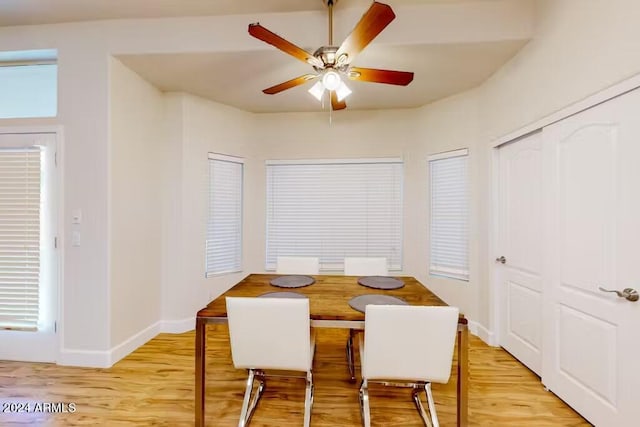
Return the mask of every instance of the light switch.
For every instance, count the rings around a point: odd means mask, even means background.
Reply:
[[[75,230],[77,231],[72,231],[72,236],[71,243],[73,247],[79,247],[81,244],[81,235],[80,231],[79,231]]]
[[[74,209],[72,212],[72,224],[81,224],[82,220],[82,213],[80,209]]]

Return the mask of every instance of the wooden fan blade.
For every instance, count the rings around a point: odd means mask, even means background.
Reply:
[[[336,53],[336,57],[340,64],[346,64],[351,62],[355,56],[365,48],[396,16],[390,6],[379,2],[374,2],[372,5],[362,17],[351,33],[343,42]],[[348,55],[343,60],[339,58],[344,54]]]
[[[319,76],[311,74],[307,74],[290,80],[268,88],[262,91],[266,94],[275,94],[283,91],[303,84],[318,77]]]
[[[339,110],[344,109],[346,108],[346,104],[343,99],[343,101],[338,101],[337,96],[335,91],[331,91],[331,99],[332,109],[335,110]]]
[[[248,29],[249,34],[258,39],[270,44],[288,54],[308,64],[322,67],[323,65],[322,61],[316,58],[311,54],[274,33],[265,28],[258,23],[252,23],[254,24],[249,24]]]
[[[409,72],[389,70],[371,69],[367,68],[351,67],[348,73],[348,79],[369,82],[381,83],[406,86],[413,80],[414,74],[413,72]]]

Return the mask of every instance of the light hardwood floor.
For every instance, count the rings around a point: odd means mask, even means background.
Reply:
[[[185,426],[194,425],[194,332],[179,335],[161,334],[109,369],[74,368],[45,364],[0,361],[0,402],[30,402],[57,402],[76,403],[75,413],[0,413],[0,426],[24,425],[45,426],[93,425],[102,426],[144,426],[148,425]],[[551,393],[545,391],[536,376],[503,350],[490,347],[470,335],[470,399],[469,418],[472,426],[564,426],[590,426],[587,422]],[[349,383],[344,353],[345,331],[319,330],[315,364],[315,394],[312,421],[314,427],[360,426],[357,392],[357,384]],[[207,419],[207,426],[237,426],[244,388],[245,372],[232,369],[226,326],[210,326],[208,343]],[[270,379],[263,398],[252,421],[251,426],[301,426],[304,397],[304,381],[292,379]],[[422,426],[421,421],[410,399],[410,390],[379,387],[371,388],[372,422],[373,426]],[[433,385],[441,426],[455,426],[455,375],[447,385]]]

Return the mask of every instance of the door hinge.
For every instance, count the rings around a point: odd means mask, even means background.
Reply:
[[[54,322],[54,333],[57,333],[57,322],[58,321]]]
[[[54,154],[54,165],[56,166],[58,165],[57,158],[57,150]]]
[[[57,235],[55,238],[54,236],[54,248],[56,248],[57,250],[58,245],[57,241],[58,241]]]

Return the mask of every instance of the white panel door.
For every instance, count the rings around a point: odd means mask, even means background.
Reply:
[[[545,128],[543,132],[543,148],[545,168],[545,192],[550,194],[544,223],[552,232],[549,247],[545,249],[550,271],[544,294],[544,347],[542,381],[551,390],[596,426],[638,427],[638,391],[640,387],[640,302],[631,302],[614,294],[600,291],[599,287],[621,291],[626,288],[640,289],[640,122],[640,91],[636,90]]]
[[[498,256],[504,256],[504,263],[498,262],[500,305],[500,345],[524,364],[539,375],[541,374],[542,286],[541,274],[542,264],[542,170],[541,133],[537,132],[499,148],[499,195],[500,199]]]

